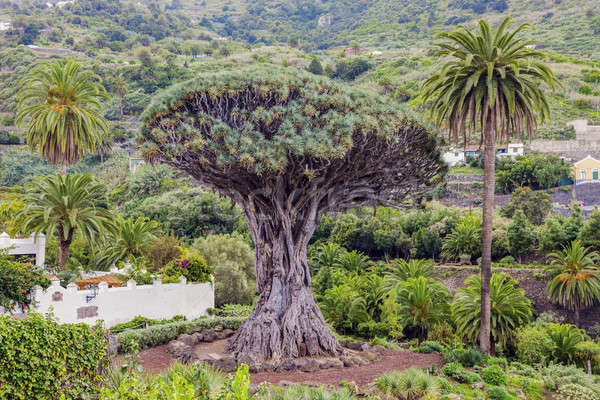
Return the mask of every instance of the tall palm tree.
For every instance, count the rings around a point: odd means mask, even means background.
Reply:
[[[98,263],[103,266],[108,267],[119,261],[123,261],[131,257],[138,257],[143,255],[145,250],[151,245],[156,238],[159,228],[158,223],[143,217],[139,217],[135,219],[131,217],[127,219],[117,216],[114,222],[116,228],[106,236],[105,245],[102,254],[99,258]]]
[[[124,117],[123,106],[123,99],[127,91],[127,84],[122,74],[118,74],[120,75],[115,76],[112,82],[112,85],[115,93],[119,99],[119,105],[120,115],[121,121]]]
[[[549,106],[539,83],[546,82],[553,90],[556,81],[552,72],[541,60],[543,54],[528,47],[534,42],[521,39],[519,35],[531,25],[523,24],[513,31],[507,30],[512,20],[507,17],[494,33],[486,21],[479,21],[479,30],[471,30],[459,25],[454,31],[438,34],[449,42],[439,43],[439,54],[452,58],[441,69],[426,81],[424,98],[432,100],[432,114],[438,126],[445,125],[452,140],[458,142],[460,136],[465,146],[471,132],[481,132],[480,144],[484,145],[484,177],[481,278],[483,283],[481,304],[482,308],[480,336],[480,344],[482,351],[489,353],[491,349],[490,338],[490,307],[491,251],[494,193],[495,155],[497,141],[507,140],[511,136],[531,135],[536,128],[538,115],[542,122],[549,114]]]
[[[600,258],[599,254],[583,246],[582,242],[577,240],[568,245],[563,247],[563,251],[550,253],[548,257],[551,263],[549,269],[554,276],[552,280],[547,283],[546,291],[552,300],[574,312],[575,324],[579,327],[580,310],[591,306],[600,301],[600,273],[595,264]]]
[[[58,241],[58,252],[57,256],[59,269],[63,270],[69,258],[70,246],[76,233],[83,234],[89,241],[94,242],[100,238],[106,230],[112,230],[112,214],[109,210],[104,196],[106,189],[103,185],[96,183],[93,177],[89,174],[70,174],[64,176],[60,175],[39,177],[29,188],[25,198],[26,206],[18,213],[17,218],[20,222],[20,230],[25,232],[44,233],[47,237],[56,234]]]
[[[81,71],[81,65],[76,62],[69,60],[42,63],[30,71],[20,83],[21,88],[18,94],[20,98],[16,119],[17,127],[28,121],[27,142],[32,150],[36,150],[51,163],[61,165],[61,174],[65,174],[68,165],[76,162],[86,153],[94,153],[96,144],[100,142],[102,135],[108,132],[106,121],[102,113],[100,101],[107,97],[98,75],[90,71]]]

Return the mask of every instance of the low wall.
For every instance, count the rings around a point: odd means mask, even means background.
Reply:
[[[148,318],[159,319],[171,318],[176,315],[183,315],[190,320],[206,314],[207,308],[214,307],[214,289],[210,283],[193,283],[187,284],[185,278],[181,277],[180,283],[164,284],[159,280],[155,281],[153,285],[136,285],[135,281],[130,280],[125,287],[115,288],[108,288],[106,282],[101,283],[96,291],[92,290],[81,290],[73,283],[64,288],[60,285],[58,280],[52,281],[51,286],[44,290],[39,286],[34,290],[35,311],[42,313],[52,312],[63,323],[80,323],[93,324],[99,320],[103,320],[105,327],[109,328],[117,324],[129,321],[136,316],[140,315]]]
[[[531,269],[514,269],[494,268],[492,272],[505,272],[518,282],[518,287],[524,289],[526,297],[530,299],[537,314],[547,311],[553,311],[565,317],[567,323],[574,323],[573,313],[551,302],[550,298],[546,294],[545,289],[550,277],[536,277],[535,274],[544,271]],[[481,273],[477,267],[461,266],[441,266],[436,268],[436,277],[440,278],[448,289],[455,293],[456,289],[468,286],[463,282],[471,275]],[[600,323],[600,306],[596,306],[585,310],[580,313],[580,324],[581,328],[587,329],[596,323]]]
[[[526,152],[538,152],[548,154],[553,154],[566,157],[574,160],[578,160],[590,155],[597,157],[600,153],[600,142],[596,141],[578,140],[534,140],[526,146]]]

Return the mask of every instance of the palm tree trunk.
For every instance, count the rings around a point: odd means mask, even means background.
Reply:
[[[480,337],[480,347],[482,352],[486,354],[490,354],[491,348],[491,342],[490,338],[491,328],[491,307],[490,292],[491,270],[491,250],[494,200],[495,182],[495,132],[482,133],[484,135],[484,180],[483,203],[482,238],[481,284],[481,314]]]
[[[123,112],[123,97],[121,94],[119,97],[119,98],[120,117],[122,117],[119,119],[123,120],[124,113]]]
[[[578,329],[579,328],[580,320],[580,313],[579,308],[576,308],[574,311],[574,319],[575,325]]]
[[[67,162],[63,160],[63,162],[61,164],[60,174],[63,176],[65,176],[67,172]]]

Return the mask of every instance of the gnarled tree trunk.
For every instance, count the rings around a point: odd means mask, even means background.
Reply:
[[[261,362],[269,359],[278,360],[289,357],[311,356],[340,353],[341,347],[328,328],[312,294],[309,269],[307,261],[307,246],[316,226],[316,210],[295,214],[275,208],[255,214],[246,212],[246,219],[255,244],[255,262],[257,290],[259,294],[257,304],[252,314],[242,325],[230,340],[229,348],[241,362]],[[245,212],[251,206],[245,205]]]

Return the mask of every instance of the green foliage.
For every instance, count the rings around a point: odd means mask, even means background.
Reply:
[[[253,310],[253,305],[231,304],[224,304],[218,308],[212,309],[208,309],[207,312],[210,315],[214,315],[222,317],[229,317],[246,318],[250,316]]]
[[[488,388],[487,394],[487,398],[490,400],[507,400],[511,398],[507,391],[505,387],[495,386]]]
[[[516,354],[520,362],[531,365],[538,364],[545,364],[551,360],[553,349],[554,351],[554,343],[548,334],[546,329],[541,326],[527,326],[519,330],[516,336]]]
[[[306,70],[316,75],[322,75],[323,73],[323,68],[318,58],[316,57],[311,57],[311,61]]]
[[[526,255],[531,252],[536,243],[537,236],[535,231],[530,224],[521,210],[516,210],[513,221],[508,227],[507,236],[510,252],[520,260],[521,260],[522,256]]]
[[[181,246],[182,244],[179,239],[171,235],[160,235],[147,244],[144,254],[147,259],[148,259],[149,265],[152,271],[156,271],[164,267],[169,262],[177,258],[182,255]]]
[[[500,343],[504,345],[514,336],[515,329],[527,323],[531,319],[532,313],[531,301],[526,297],[523,290],[516,287],[517,282],[504,273],[492,273],[490,288],[491,310],[491,331],[492,343]],[[469,287],[457,289],[452,308],[452,316],[456,324],[458,331],[473,343],[479,336],[481,304],[481,279],[479,275],[471,275],[465,282]]]
[[[518,211],[522,212],[529,222],[535,225],[541,225],[544,221],[545,217],[552,211],[552,207],[553,201],[551,196],[545,192],[539,191],[534,192],[528,187],[519,187],[514,190],[511,200],[501,211],[502,215],[509,218],[514,218]]]
[[[480,349],[475,347],[469,347],[465,348],[461,346],[462,347],[450,348],[446,351],[444,355],[445,361],[454,363],[457,362],[464,366],[469,367],[473,367],[479,365],[483,362],[484,356]]]
[[[119,351],[125,353],[131,352],[132,348],[136,348],[143,349],[149,347],[154,347],[168,342],[175,339],[183,333],[190,333],[210,329],[216,330],[225,329],[237,330],[245,318],[228,317],[230,318],[201,318],[191,321],[178,322],[152,326],[142,329],[132,329],[124,331],[118,334],[120,346]]]
[[[485,383],[494,386],[506,386],[507,380],[507,375],[501,367],[497,365],[491,365],[481,370],[481,377]]]
[[[203,257],[195,254],[183,254],[179,258],[171,261],[160,272],[166,277],[171,277],[178,278],[183,275],[187,280],[187,282],[212,282],[212,278],[214,274],[214,270],[206,261]]]
[[[51,317],[32,313],[23,319],[17,319],[10,316],[0,316],[0,397],[8,399],[55,399],[63,396],[67,398],[80,398],[97,393],[99,386],[102,382],[102,372],[107,366],[106,350],[107,344],[102,326],[90,327],[84,324],[59,324]]]
[[[395,259],[386,265],[384,275],[384,279],[386,287],[391,288],[399,288],[403,283],[412,278],[419,278],[421,277],[428,278],[432,275],[434,264],[428,260],[422,259],[412,259],[408,261],[401,259]]]
[[[598,392],[584,386],[576,384],[568,384],[561,386],[558,390],[557,396],[555,398],[558,400],[598,400],[600,397]]]
[[[385,374],[376,379],[377,390],[388,398],[392,398],[400,400],[415,400],[424,399],[426,395],[434,395],[439,393],[438,383],[436,379],[419,369],[412,368],[402,372],[393,372]]]
[[[477,258],[481,253],[481,220],[473,215],[469,215],[461,219],[450,234],[445,237],[443,241],[442,254],[443,258],[450,260],[455,260],[459,259],[461,255],[468,255],[472,258]]]
[[[412,235],[413,248],[415,249],[415,257],[421,259],[435,259],[440,256],[442,249],[442,241],[438,232],[432,227],[427,228],[423,227]]]
[[[442,374],[446,376],[454,379],[459,382],[469,384],[480,381],[481,379],[478,374],[467,370],[459,363],[455,362],[451,362],[444,365],[442,369]]]
[[[564,324],[548,324],[546,331],[553,343],[553,347],[552,356],[555,361],[563,363],[572,363],[576,360],[577,350],[577,346],[581,343],[589,339],[583,330],[578,329],[576,326]]]
[[[44,288],[48,287],[50,283],[48,279],[44,277],[42,269],[30,263],[21,262],[12,260],[12,258],[6,254],[6,250],[2,250],[0,254],[0,307],[10,312],[14,311],[19,307],[27,308],[31,303],[31,299],[28,295],[34,286],[39,285]]]
[[[600,212],[596,207],[591,214],[589,219],[584,223],[579,234],[579,239],[583,245],[591,248],[596,251],[600,251]]]
[[[552,155],[538,154],[531,154],[524,156],[519,156],[514,160],[505,158],[498,161],[496,167],[496,188],[500,191],[506,193],[512,192],[519,187],[527,187],[533,190],[547,189],[559,186],[561,178],[568,178],[572,175],[570,165],[562,161],[560,157]],[[547,202],[547,197],[542,195],[531,194]],[[520,199],[517,205],[526,202],[526,199]],[[544,211],[548,206],[543,202]]]
[[[225,387],[220,396],[219,395],[219,400],[248,400],[250,396],[249,387],[250,389],[250,377],[248,365],[243,364],[236,369],[235,376],[229,378],[225,383]]]
[[[240,234],[211,235],[196,239],[191,248],[205,258],[215,271],[215,304],[218,306],[229,303],[249,304],[254,297],[255,287],[254,252],[247,242]]]
[[[145,328],[148,326],[161,325],[176,322],[180,322],[185,320],[184,315],[177,315],[170,319],[157,320],[140,316],[134,317],[131,321],[123,323],[117,324],[108,330],[112,333],[119,333],[126,330],[131,329],[140,329]]]
[[[444,347],[439,343],[434,341],[425,341],[420,344],[416,350],[419,353],[425,354],[429,354],[435,352],[441,353],[444,351]]]
[[[565,218],[561,215],[549,215],[544,224],[540,229],[538,235],[539,245],[540,249],[546,252],[552,252],[559,251],[577,238],[584,223],[583,217],[577,207],[568,218]]]

